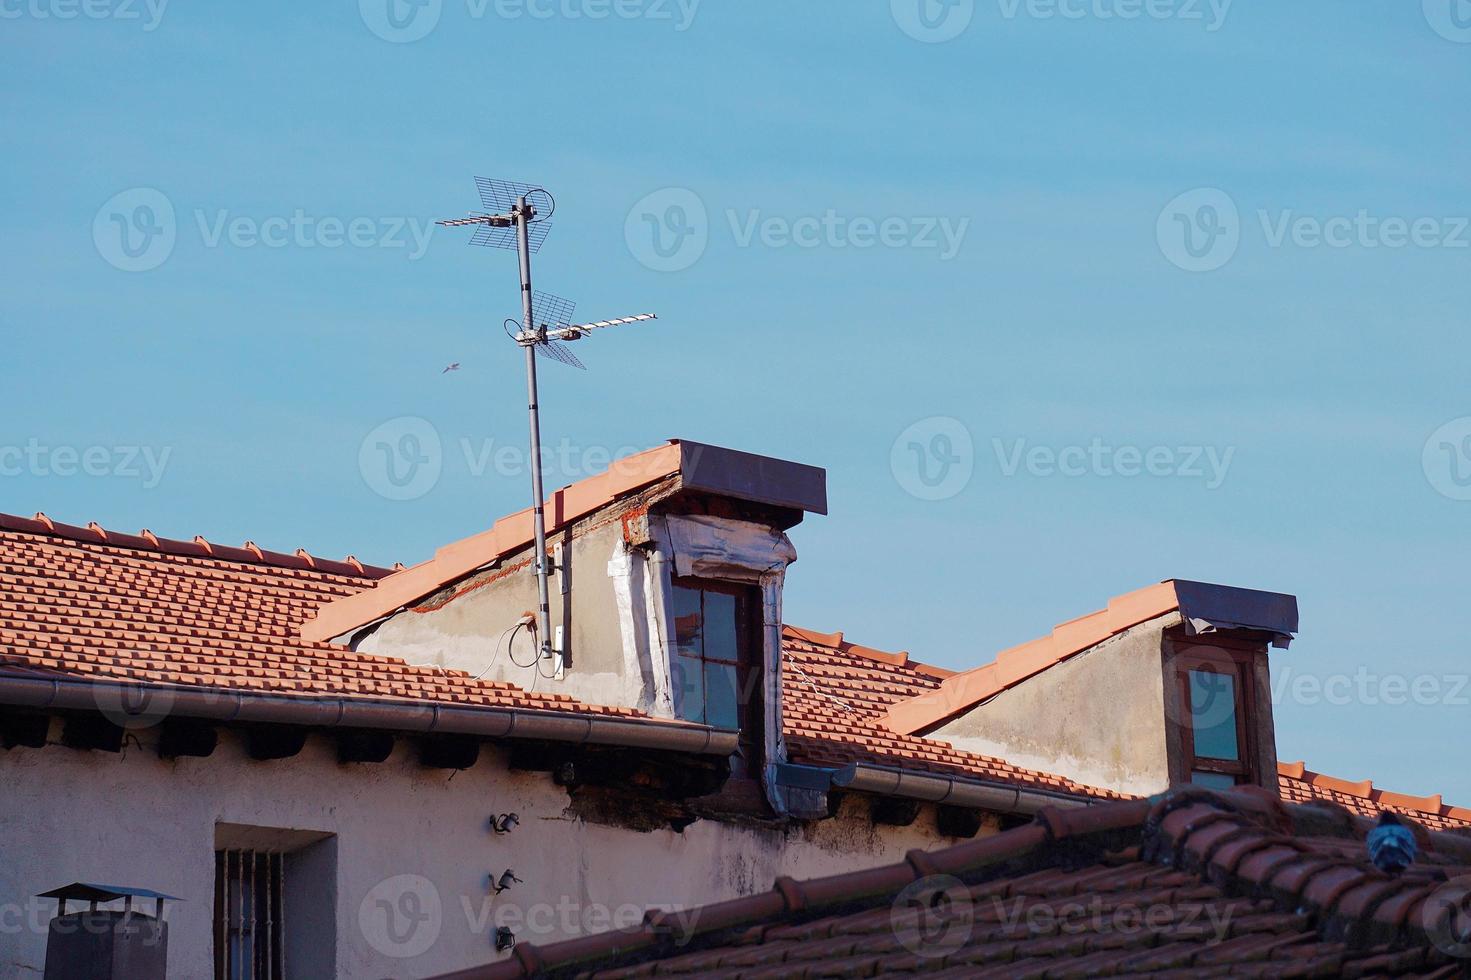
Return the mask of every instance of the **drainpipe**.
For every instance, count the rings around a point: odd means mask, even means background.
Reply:
[[[783,613],[782,602],[785,568],[784,564],[781,569],[760,576],[763,623],[763,708],[764,722],[763,745],[765,757],[762,776],[766,796],[774,811],[781,816],[811,816],[817,813],[813,800],[792,800],[779,781],[779,766],[787,761],[782,714],[783,638]]]
[[[120,705],[144,690],[151,696],[145,713],[186,717],[225,723],[285,724],[315,728],[343,728],[381,730],[411,734],[450,734],[489,738],[531,739],[576,744],[605,745],[727,757],[737,749],[737,734],[699,725],[561,712],[338,697],[287,696],[174,685],[139,684],[0,674],[0,704],[40,710],[101,710],[103,705]]]
[[[675,716],[672,687],[672,667],[674,654],[672,547],[669,534],[662,517],[650,514],[648,518],[648,531],[653,547],[645,552],[649,607],[653,615],[653,629],[651,633],[651,664],[654,672],[656,710],[671,718]],[[732,752],[737,744],[732,741]]]

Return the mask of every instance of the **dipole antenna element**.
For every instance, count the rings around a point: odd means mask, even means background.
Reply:
[[[547,660],[560,659],[565,650],[555,649],[550,629],[549,576],[553,559],[547,551],[538,395],[537,358],[543,356],[582,370],[586,368],[565,344],[585,338],[594,330],[655,319],[654,313],[581,324],[571,323],[575,303],[548,293],[533,291],[530,259],[546,240],[556,202],[545,189],[530,184],[477,177],[475,181],[484,210],[470,213],[467,217],[437,222],[444,227],[475,227],[470,244],[518,251],[522,320],[507,320],[507,334],[524,349],[527,380],[534,533],[533,567],[538,583],[537,631],[541,657]]]

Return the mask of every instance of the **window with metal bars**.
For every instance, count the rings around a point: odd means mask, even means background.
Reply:
[[[214,913],[215,935],[215,980],[282,980],[284,976],[284,934],[282,914],[283,855],[279,853],[228,849],[216,851]]]

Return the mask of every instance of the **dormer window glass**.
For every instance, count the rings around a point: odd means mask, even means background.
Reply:
[[[740,754],[736,762],[737,776],[756,773],[762,740],[761,705],[761,650],[758,615],[759,598],[755,588],[722,582],[676,578],[673,590],[675,654],[671,668],[676,712],[682,719],[740,732]]]
[[[1249,706],[1252,702],[1247,689],[1250,673],[1242,659],[1225,649],[1215,649],[1204,655],[1198,650],[1179,666],[1179,676],[1187,723],[1185,735],[1191,783],[1220,790],[1255,780],[1251,767]]]

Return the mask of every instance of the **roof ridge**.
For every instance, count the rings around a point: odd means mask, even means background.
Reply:
[[[329,602],[299,627],[299,636],[310,641],[325,641],[350,632],[416,602],[473,573],[521,551],[533,543],[533,510],[529,507],[496,519],[489,528],[438,548],[433,557],[407,569],[398,569],[375,588]],[[680,442],[674,441],[614,461],[607,470],[552,491],[545,501],[547,533],[570,525],[633,493],[682,472],[684,457]]]
[[[940,680],[953,676],[955,671],[916,660],[908,651],[890,652],[851,642],[845,639],[844,631],[825,633],[785,623],[783,627],[784,635],[789,635],[814,645],[845,653],[849,653],[873,661],[899,667],[906,667]]]
[[[881,723],[899,734],[914,734],[963,711],[988,698],[1126,630],[1180,608],[1172,579],[1111,598],[1105,608],[1056,624],[1048,634],[1001,650],[991,662],[960,672],[943,680],[940,688],[891,705]]]
[[[1156,618],[1173,613],[1189,621],[1200,619],[1226,627],[1268,631],[1278,645],[1285,646],[1299,628],[1295,596],[1172,578],[1110,598],[1104,608],[1057,624],[1048,634],[998,652],[992,662],[954,674],[933,691],[891,705],[883,723],[893,731],[906,735],[924,731],[972,708],[991,697],[1109,639]]]
[[[1352,781],[1306,769],[1304,761],[1278,762],[1278,775],[1302,781],[1315,787],[1329,790],[1387,806],[1471,822],[1471,807],[1462,807],[1444,804],[1443,794],[1416,796],[1376,787],[1371,779]]]
[[[32,519],[0,512],[0,531],[51,537],[83,543],[164,554],[339,575],[360,579],[380,579],[393,573],[395,569],[363,564],[352,555],[341,561],[318,558],[300,548],[293,555],[261,549],[249,540],[240,548],[215,544],[198,535],[191,541],[162,538],[145,528],[136,535],[107,530],[95,522],[80,526],[56,522],[39,511]]]

